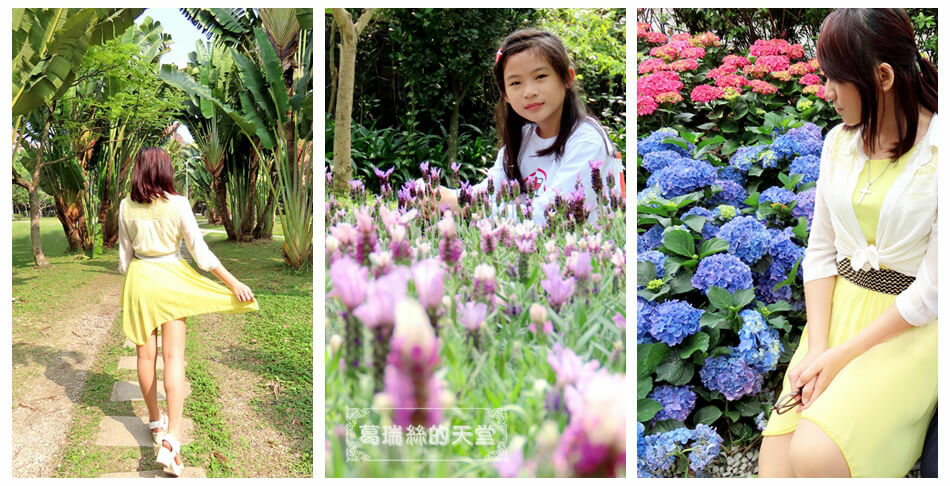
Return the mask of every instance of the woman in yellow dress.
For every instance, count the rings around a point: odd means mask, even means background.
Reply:
[[[937,70],[918,52],[910,19],[902,9],[843,9],[832,12],[822,24],[817,47],[819,62],[828,79],[824,92],[844,121],[826,135],[821,161],[812,228],[803,264],[807,325],[784,380],[779,407],[774,410],[763,433],[759,459],[760,477],[904,477],[920,456],[925,434],[935,409],[937,397],[937,213]]]
[[[132,175],[130,196],[121,201],[119,208],[119,271],[125,275],[121,299],[123,311],[123,327],[126,335],[137,347],[137,365],[139,382],[148,410],[154,445],[161,447],[156,460],[172,475],[179,476],[184,466],[180,453],[180,428],[185,391],[184,364],[186,317],[211,312],[235,313],[259,310],[250,288],[231,275],[209,249],[204,241],[187,198],[178,194],[173,187],[173,168],[168,154],[160,147],[146,147],[139,152]],[[164,381],[168,415],[161,414],[158,403],[156,381],[157,331],[160,326],[163,341]],[[228,286],[230,290],[199,274],[180,257],[179,250],[182,239],[200,269],[213,273]]]

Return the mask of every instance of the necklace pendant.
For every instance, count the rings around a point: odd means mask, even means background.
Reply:
[[[861,203],[864,197],[871,192],[869,188],[871,184],[869,183],[862,189],[858,191],[862,194],[857,198],[857,203]]]

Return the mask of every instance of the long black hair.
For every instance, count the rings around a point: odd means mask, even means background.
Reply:
[[[938,78],[937,71],[931,62],[920,54],[916,45],[912,23],[904,9],[838,9],[827,16],[822,24],[817,45],[817,53],[821,68],[829,79],[853,83],[858,91],[862,105],[861,122],[854,128],[863,127],[863,145],[868,154],[875,152],[880,123],[878,110],[882,89],[876,73],[879,63],[888,63],[893,69],[895,77],[892,89],[895,97],[899,141],[888,151],[894,161],[911,149],[915,143],[921,106],[932,112],[937,113],[938,98],[937,94]]]
[[[506,177],[510,180],[517,180],[523,192],[525,186],[518,162],[518,158],[522,141],[522,128],[526,122],[505,100],[504,70],[507,59],[517,53],[533,49],[549,63],[564,85],[566,90],[561,116],[559,133],[551,146],[538,152],[537,156],[555,155],[557,159],[563,156],[566,143],[575,126],[588,115],[586,109],[575,89],[574,85],[569,85],[570,75],[570,58],[561,40],[552,33],[534,30],[520,30],[508,36],[503,42],[493,69],[493,74],[500,97],[496,106],[495,117],[497,128],[504,150],[504,166]]]

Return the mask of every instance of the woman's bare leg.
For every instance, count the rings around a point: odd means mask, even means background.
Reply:
[[[795,477],[792,470],[789,453],[793,433],[789,433],[775,436],[763,436],[758,459],[758,473],[759,477],[766,478],[782,477],[786,478]]]
[[[185,348],[186,324],[184,318],[167,322],[162,325],[162,331],[163,345],[162,350],[164,361],[164,383],[168,408],[169,424],[168,433],[180,440],[180,429],[183,407],[185,388],[184,358]],[[176,463],[181,463],[180,457],[176,457]]]
[[[826,434],[819,426],[807,419],[802,419],[793,436],[789,451],[789,455],[792,469],[796,477],[851,477],[851,472],[848,464],[841,450],[831,437]]]
[[[157,395],[156,365],[157,357],[157,330],[153,330],[145,344],[141,346],[137,346],[137,370],[140,387],[147,407],[150,421],[154,422],[161,418],[161,412],[158,404]]]

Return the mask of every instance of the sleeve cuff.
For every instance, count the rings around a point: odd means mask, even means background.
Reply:
[[[911,325],[917,327],[929,324],[937,319],[937,315],[929,310],[927,306],[920,302],[915,303],[913,298],[910,295],[902,293],[895,300],[895,304],[899,313]]]

